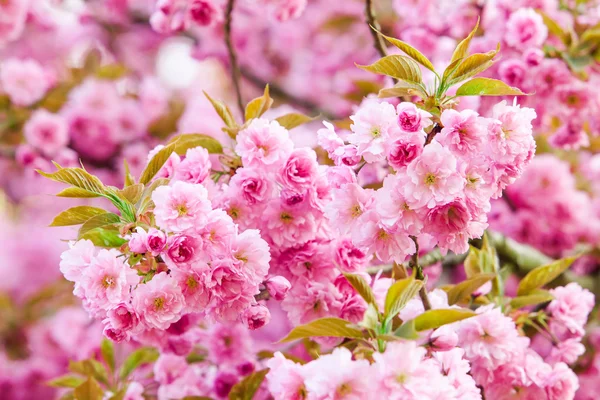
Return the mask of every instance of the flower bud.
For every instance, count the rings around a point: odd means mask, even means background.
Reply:
[[[132,252],[140,254],[146,253],[148,249],[146,244],[147,242],[147,232],[143,228],[139,227],[135,231],[131,236],[129,243],[129,247]]]
[[[159,255],[163,251],[165,247],[167,242],[167,238],[166,234],[162,231],[158,230],[152,227],[147,234],[147,240],[146,244],[149,251],[155,256]]]
[[[276,300],[280,301],[284,299],[291,286],[290,282],[282,276],[275,276],[268,279],[266,283],[266,287],[270,296]]]
[[[269,322],[271,317],[270,312],[266,306],[259,304],[255,304],[246,309],[242,315],[242,321],[247,328],[251,330],[255,330],[260,328],[265,325]]]

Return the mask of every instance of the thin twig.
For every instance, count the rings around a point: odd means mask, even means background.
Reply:
[[[376,18],[373,4],[373,0],[366,0],[365,8],[365,12],[368,25],[369,25],[369,29],[373,38],[375,48],[381,57],[387,56],[387,50],[383,38],[376,32],[382,30]],[[374,27],[377,31],[373,29]]]
[[[239,65],[238,65],[236,53],[231,38],[232,14],[235,2],[235,0],[228,0],[226,7],[224,30],[225,41],[228,53],[231,71],[231,76],[235,91],[236,94],[238,107],[243,116],[244,114],[244,106],[240,86],[240,78],[241,74]]]
[[[415,245],[415,252],[412,256],[409,265],[413,270],[416,270],[416,279],[423,281],[425,278],[422,267],[419,263],[419,247],[417,238],[413,236],[410,236]],[[419,295],[423,304],[425,310],[431,310],[431,304],[428,298],[427,292],[424,284],[419,291]]]
[[[269,89],[271,94],[282,99],[287,103],[294,105],[312,113],[319,114],[325,118],[332,120],[339,119],[340,117],[329,111],[321,108],[316,104],[308,100],[296,97],[277,85],[269,82]],[[263,90],[267,82],[255,75],[250,71],[246,69],[241,69],[241,75],[247,80],[255,86]]]

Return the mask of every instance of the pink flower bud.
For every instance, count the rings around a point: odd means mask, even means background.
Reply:
[[[149,251],[155,256],[159,255],[163,251],[165,247],[167,242],[167,238],[166,234],[162,231],[158,230],[152,227],[147,234],[147,240],[146,245]]]
[[[167,349],[171,352],[179,356],[184,356],[190,353],[192,349],[193,345],[192,341],[188,338],[184,336],[177,336],[173,335],[168,338],[167,343]]]
[[[266,286],[270,296],[276,300],[280,301],[284,299],[291,286],[290,282],[282,276],[275,276],[268,279],[266,283]]]
[[[190,260],[193,256],[195,250],[191,238],[185,235],[174,235],[169,238],[169,244],[168,255],[174,262],[179,263],[184,263]]]
[[[259,304],[255,304],[246,309],[242,315],[242,321],[247,328],[251,330],[255,330],[260,328],[265,325],[270,321],[271,316],[268,308],[263,305]]]
[[[232,388],[238,381],[238,377],[234,374],[227,372],[221,372],[216,378],[214,382],[214,390],[219,398],[224,398],[228,395]]]
[[[141,254],[148,252],[147,243],[147,233],[142,227],[138,227],[134,233],[133,233],[129,242],[129,247],[132,252]]]
[[[492,285],[491,281],[488,281],[471,294],[474,297],[482,296],[487,294],[491,291],[492,287]]]

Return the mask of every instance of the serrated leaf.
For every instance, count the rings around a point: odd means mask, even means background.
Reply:
[[[525,95],[521,90],[515,87],[512,87],[499,80],[489,78],[477,77],[468,81],[459,87],[456,92],[456,96],[486,96]]]
[[[364,278],[358,275],[354,274],[347,273],[343,273],[343,274],[351,285],[356,291],[368,304],[372,304],[377,310],[377,305],[376,300],[371,288]]]
[[[77,206],[68,209],[62,212],[55,217],[52,222],[49,226],[64,226],[77,225],[82,224],[87,221],[91,218],[98,215],[106,213],[107,211],[96,207],[86,206]]]
[[[405,53],[411,58],[428,69],[435,73],[435,69],[432,63],[418,50],[407,43],[395,38],[387,36],[372,27],[371,27],[389,42]]]
[[[405,279],[398,280],[391,285],[386,295],[385,304],[385,310],[384,314],[387,320],[389,320],[397,315],[404,307],[419,291],[423,285],[423,281],[417,280],[412,276]]]
[[[315,120],[318,117],[310,117],[301,113],[289,113],[275,119],[281,126],[289,130],[301,125]]]
[[[79,239],[88,232],[94,229],[103,227],[107,225],[111,225],[120,222],[120,217],[116,214],[108,212],[104,212],[89,219],[80,227],[79,232]]]
[[[73,394],[75,400],[103,400],[103,391],[99,384],[94,378],[90,377],[88,380],[78,386],[74,390]]]
[[[120,236],[118,231],[100,228],[96,228],[87,232],[81,236],[81,239],[86,239],[91,241],[95,246],[107,248],[118,248],[128,242]]]
[[[522,296],[518,296],[510,300],[510,307],[515,310],[528,306],[536,305],[542,303],[550,301],[554,299],[554,296],[548,291],[540,289],[535,290],[529,294]]]
[[[140,366],[144,364],[151,363],[157,360],[159,355],[158,351],[151,347],[144,347],[136,350],[127,357],[123,364],[121,368],[120,374],[120,378],[123,379],[127,378],[132,372]]]
[[[463,59],[449,76],[445,86],[448,87],[472,77],[486,70],[493,64],[493,60],[500,48],[498,44],[497,49],[486,53],[475,53]]]
[[[126,159],[124,159],[123,162],[124,169],[125,173],[124,182],[124,188],[135,184],[135,179],[132,175],[130,171],[129,165]]]
[[[269,368],[265,368],[265,369],[257,371],[249,375],[233,386],[228,396],[229,400],[252,400],[255,394],[261,385],[265,377],[269,371]]]
[[[455,304],[468,297],[483,285],[496,277],[496,274],[478,274],[464,281],[457,284],[451,288],[448,292],[448,304],[451,305]]]
[[[477,315],[474,311],[466,309],[455,308],[457,309],[435,309],[429,310],[417,316],[414,320],[415,331],[420,332],[431,329],[436,329],[444,325],[463,320]]]
[[[273,103],[273,99],[269,96],[269,87],[267,83],[264,90],[263,96],[256,98],[252,100],[246,105],[245,112],[245,121],[248,121],[254,118],[258,118],[264,114],[268,110],[269,110]]]
[[[144,184],[133,184],[128,186],[121,190],[117,191],[117,194],[124,199],[131,203],[137,203],[141,197],[142,193],[144,189]]]
[[[103,360],[104,360],[111,371],[113,371],[115,367],[114,348],[113,343],[109,340],[105,338],[104,338],[101,343],[100,347]]]
[[[554,280],[571,266],[571,264],[575,261],[576,257],[571,257],[558,260],[550,264],[538,267],[529,272],[521,281],[518,286],[517,295],[520,296],[528,295],[536,289],[540,288]]]
[[[367,71],[389,76],[408,82],[416,84],[422,84],[421,72],[417,63],[409,57],[400,55],[390,55],[382,58],[370,65],[366,66],[356,65],[360,68]]]
[[[74,388],[82,384],[86,380],[80,377],[72,375],[63,375],[48,382],[48,385],[53,387]]]
[[[223,121],[228,128],[235,128],[237,125],[234,118],[232,113],[226,104],[220,101],[216,100],[211,97],[205,92],[203,93],[211,103],[213,107],[219,116]]]
[[[380,90],[378,94],[379,98],[401,97],[408,96],[418,96],[422,98],[426,98],[427,96],[420,86],[401,81],[392,88],[385,88]]]
[[[471,40],[474,36],[478,29],[479,25],[479,16],[477,22],[474,28],[465,39],[462,40],[457,46],[454,51],[451,59],[451,63],[456,61],[467,56],[470,43]]]
[[[203,147],[211,154],[223,154],[223,148],[220,142],[213,137],[208,135],[191,133],[193,134],[181,134],[174,137],[168,143],[175,143],[175,152],[180,155],[185,155],[188,149],[199,147]]]
[[[108,375],[106,370],[104,366],[98,361],[94,359],[89,359],[84,361],[87,370],[91,372],[87,375],[90,375],[99,382],[108,385]]]
[[[38,173],[43,176],[54,181],[68,184],[92,194],[99,196],[106,196],[106,189],[100,179],[84,170],[80,168],[59,168],[55,173],[47,173],[37,169]]]
[[[157,174],[167,161],[171,155],[174,151],[176,146],[176,142],[172,142],[158,151],[152,158],[140,176],[139,183],[146,185],[151,181],[153,177]]]
[[[287,336],[280,341],[280,343],[293,341],[295,340],[312,337],[333,337],[356,338],[363,338],[363,334],[361,330],[351,327],[349,322],[339,318],[327,317],[312,321],[306,324],[295,327]]]
[[[75,187],[68,187],[55,195],[59,197],[76,198],[94,198],[101,197],[101,195],[96,193],[90,192],[86,190]]]

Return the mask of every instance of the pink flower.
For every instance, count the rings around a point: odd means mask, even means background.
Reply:
[[[198,184],[203,182],[210,176],[211,164],[208,151],[202,147],[187,149],[186,155],[184,160],[176,166],[173,178],[185,182]]]
[[[232,219],[227,213],[220,209],[214,209],[208,214],[206,224],[196,232],[198,240],[202,242],[202,249],[206,256],[215,257],[230,253],[234,238],[237,231],[237,227],[234,223]]]
[[[279,301],[283,300],[286,296],[291,286],[290,282],[286,278],[282,276],[275,276],[268,279],[265,283],[267,289],[270,296],[276,300]]]
[[[123,303],[107,311],[107,317],[103,321],[105,325],[104,334],[112,340],[118,342],[129,339],[132,333],[139,323],[139,318],[129,304]]]
[[[584,326],[587,320],[588,316],[595,304],[594,295],[586,289],[583,289],[579,284],[572,282],[565,286],[558,287],[550,291],[554,297],[546,309],[552,315],[552,328],[556,324],[556,329],[563,327],[574,336],[581,337],[584,333]]]
[[[318,144],[326,151],[330,154],[334,153],[340,147],[344,146],[344,142],[336,133],[333,125],[327,121],[323,121],[323,125],[327,128],[322,128],[317,131],[318,140]]]
[[[349,238],[342,238],[335,244],[334,257],[335,263],[339,269],[345,272],[358,272],[363,270],[368,264],[368,257],[362,250],[355,246]]]
[[[143,397],[144,390],[143,385],[135,381],[130,383],[129,384],[123,398],[123,400],[144,400],[144,395]]]
[[[30,106],[42,99],[45,94],[52,84],[48,74],[38,62],[30,59],[25,60],[13,59],[6,59],[0,66],[0,87],[10,98],[15,105],[22,106]]]
[[[391,143],[388,150],[387,159],[389,163],[394,169],[399,170],[405,167],[422,153],[425,140],[423,136],[412,134],[414,135],[407,136],[403,135],[398,139]]]
[[[317,173],[318,166],[316,154],[312,149],[304,148],[300,148],[293,151],[280,171],[278,178],[283,185],[289,189],[297,192],[301,192],[307,188],[311,187],[314,183]]]
[[[213,0],[192,0],[188,7],[188,15],[190,20],[196,24],[202,26],[207,26],[212,25],[223,19],[222,10],[218,3]]]
[[[361,106],[356,114],[350,117],[353,122],[351,128],[353,133],[347,137],[350,143],[358,146],[358,154],[364,157],[367,162],[373,162],[382,160],[386,152],[386,144],[390,137],[395,136],[399,131],[396,112],[394,106],[386,102],[379,103],[374,101],[370,101]]]
[[[511,86],[522,88],[527,76],[528,65],[524,62],[518,59],[510,59],[500,63],[498,70],[498,73],[501,80]]]
[[[268,308],[261,304],[253,304],[243,312],[241,316],[242,321],[247,328],[251,330],[255,330],[260,328],[269,323],[271,316]]]
[[[236,237],[232,246],[232,256],[236,259],[240,269],[244,275],[248,283],[252,285],[259,285],[265,278],[269,269],[269,264],[271,257],[268,244],[262,239],[258,230],[252,229],[247,229]]]
[[[148,252],[147,241],[147,232],[141,227],[137,227],[135,232],[131,234],[131,237],[128,243],[130,250],[135,253],[142,254]]]
[[[170,236],[168,240],[167,261],[172,261],[175,265],[180,266],[188,264],[193,261],[198,247],[197,240],[190,236],[181,234],[175,234],[177,235]]]
[[[585,346],[580,342],[580,338],[571,338],[559,342],[556,346],[552,347],[551,353],[546,359],[547,362],[554,364],[559,362],[563,362],[567,364],[573,364],[577,361],[578,357],[584,354],[585,350]]]
[[[341,300],[341,295],[335,286],[330,282],[320,282],[312,281],[302,278],[295,283],[288,295],[282,302],[282,308],[287,312],[289,317],[293,324],[297,325],[306,323],[318,318],[324,317],[330,315],[338,315],[342,305]]]
[[[351,183],[343,186],[339,189],[332,190],[333,199],[326,207],[325,212],[329,220],[343,233],[349,232],[358,226],[359,218],[365,213],[371,209],[374,202],[373,190],[363,188],[359,185],[355,183]]]
[[[266,377],[267,384],[269,391],[275,400],[305,400],[307,395],[307,391],[304,380],[304,368],[299,364],[285,358],[281,352],[276,352],[272,358],[268,359],[267,364],[269,371]]]
[[[66,279],[72,282],[77,282],[81,279],[83,272],[87,269],[94,259],[96,254],[96,249],[93,243],[89,240],[80,240],[76,242],[69,242],[69,250],[64,251],[61,255],[60,270]]]
[[[162,231],[158,230],[154,228],[150,228],[147,235],[147,248],[155,257],[162,253],[166,246],[167,242],[167,238],[166,234]]]
[[[443,112],[441,116],[441,121],[444,127],[440,133],[436,135],[435,139],[442,144],[448,147],[457,155],[461,155],[472,154],[478,151],[484,140],[486,133],[486,126],[479,122],[478,115],[475,111],[469,110],[464,110],[460,112],[452,109],[448,109]]]
[[[149,328],[162,329],[166,329],[173,323],[180,319],[182,311],[185,305],[185,300],[181,291],[175,280],[164,272],[161,272],[153,277],[149,282],[139,285],[134,292],[132,304],[138,315],[140,315],[142,323]]]
[[[155,205],[154,213],[157,225],[162,229],[174,232],[180,232],[187,231],[199,226],[206,220],[206,216],[211,210],[211,205],[208,199],[206,189],[200,185],[177,181],[171,186],[161,186],[155,189],[152,195],[152,199]]]
[[[530,8],[520,8],[510,16],[506,24],[506,31],[504,38],[509,45],[518,49],[523,50],[529,47],[541,47],[548,35],[548,30],[541,16]]]
[[[240,195],[245,202],[249,205],[253,205],[257,203],[263,203],[271,199],[273,192],[273,182],[270,177],[266,176],[262,170],[258,168],[246,168],[248,167],[238,169],[230,181],[230,188],[234,191],[235,195]]]
[[[405,196],[408,204],[412,207],[421,207],[425,206],[431,208],[451,201],[460,194],[464,187],[465,181],[458,171],[456,158],[451,152],[436,141],[434,141],[424,148],[423,154],[414,160],[408,165],[407,170],[408,180],[401,190]]]
[[[187,271],[175,270],[171,271],[172,276],[177,282],[185,299],[186,311],[196,313],[204,311],[211,299],[211,292],[207,289],[204,281],[205,279],[205,272],[209,270],[209,266],[202,264],[202,266],[195,264],[193,269]]]
[[[253,344],[248,329],[239,323],[218,324],[218,322],[209,329],[205,344],[208,351],[208,357],[211,362],[217,365],[232,366],[236,366],[247,361],[253,355]]]
[[[234,265],[234,261],[222,259],[212,262],[210,271],[207,272],[206,285],[212,294],[212,301],[210,307],[211,317],[227,320],[234,320],[238,318],[239,314],[251,304],[254,300],[253,296],[259,293],[259,288],[252,283],[247,281],[246,274]]]
[[[267,166],[282,165],[293,149],[293,143],[289,137],[289,132],[275,121],[270,122],[265,119],[254,119],[247,128],[239,132],[236,139],[237,143],[235,150],[242,159],[244,166],[258,166],[262,165]]]
[[[60,150],[67,146],[69,139],[67,124],[63,118],[56,114],[52,114],[42,109],[34,112],[24,126],[24,134],[27,142],[49,157],[56,155]]]
[[[398,124],[401,130],[408,133],[416,133],[431,125],[431,114],[421,109],[417,108],[415,104],[408,102],[403,102],[397,105],[396,110],[398,117]],[[424,136],[422,132],[420,134],[414,136]]]
[[[579,383],[576,375],[565,363],[559,363],[554,366],[552,372],[547,376],[545,381],[546,393],[548,397],[548,400],[555,400],[570,399],[574,398],[575,394],[579,387]]]
[[[159,358],[156,361],[153,368],[154,377],[160,384],[168,384],[172,383],[184,374],[188,368],[188,365],[184,357],[182,357],[170,354],[161,354]]]
[[[468,238],[481,236],[486,226],[484,225],[479,226],[470,222],[471,216],[465,204],[459,198],[449,203],[433,208],[428,211],[426,222],[424,225],[424,231],[432,235],[437,241],[441,249],[454,251],[457,255],[468,251]]]
[[[114,250],[101,249],[96,256],[92,260],[88,268],[84,269],[81,284],[81,288],[86,299],[94,309],[98,308],[106,310],[123,303],[128,302],[131,288],[139,282],[139,278],[135,270],[124,262],[124,258],[118,257],[119,253]]]

